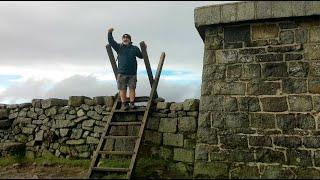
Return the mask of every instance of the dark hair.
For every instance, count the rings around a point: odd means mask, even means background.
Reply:
[[[130,39],[131,42],[131,36],[128,34],[123,34],[122,38],[126,37]]]

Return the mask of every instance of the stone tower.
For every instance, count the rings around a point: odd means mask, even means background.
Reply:
[[[312,1],[263,1],[261,2],[246,2],[200,7],[195,9],[195,25],[205,44],[204,51],[200,109],[198,124],[194,172],[195,177],[228,178],[289,178],[320,177],[320,77],[320,2]]]

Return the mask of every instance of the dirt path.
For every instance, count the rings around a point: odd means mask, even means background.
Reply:
[[[0,179],[17,179],[17,178],[21,179],[25,178],[30,179],[82,179],[86,178],[88,170],[80,167],[76,167],[54,166],[45,166],[25,165],[10,165],[12,166],[0,167]]]

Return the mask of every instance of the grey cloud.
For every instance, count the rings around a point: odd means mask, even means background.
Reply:
[[[107,96],[114,95],[117,91],[116,83],[115,80],[111,81],[102,81],[98,80],[93,76],[89,76],[75,75],[53,85],[52,82],[46,81],[39,81],[29,80],[16,86],[12,86],[6,89],[0,96],[0,103],[4,101],[6,97],[14,100],[10,103],[14,103],[21,99],[26,102],[30,102],[33,98],[47,98],[52,97],[59,98],[68,99],[69,96],[76,96],[74,95],[91,97],[100,96]],[[187,98],[199,98],[200,90],[200,85],[192,84],[177,84],[176,82],[164,79],[160,79],[158,87],[158,92],[159,96],[164,98],[168,101],[182,101]],[[149,96],[150,90],[151,90],[149,82],[146,77],[138,77],[137,88],[136,92],[138,96]],[[47,87],[52,86],[49,88]]]
[[[193,11],[195,7],[208,4],[220,3],[222,2],[58,2],[10,3],[0,3],[0,21],[2,22],[0,26],[0,64],[32,64],[47,63],[51,61],[62,62],[67,61],[70,63],[80,65],[95,64],[99,65],[106,57],[106,53],[104,48],[106,41],[106,28],[111,26],[115,28],[114,36],[119,41],[122,34],[127,32],[132,34],[133,41],[137,44],[144,39],[148,44],[150,59],[157,59],[152,63],[156,64],[161,51],[165,51],[170,59],[170,64],[179,67],[182,60],[189,69],[195,69],[200,73],[202,62],[202,50],[203,44],[194,26],[193,19]]]

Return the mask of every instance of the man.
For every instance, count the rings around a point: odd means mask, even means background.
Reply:
[[[112,48],[116,51],[118,55],[117,60],[118,58],[118,65],[117,84],[120,96],[122,102],[121,109],[126,110],[135,108],[134,102],[135,98],[135,93],[137,78],[137,64],[136,57],[140,58],[141,59],[143,58],[142,54],[140,50],[137,46],[132,45],[131,38],[132,37],[128,34],[124,34],[122,37],[122,43],[120,44],[115,41],[112,35],[112,31],[115,29],[112,28],[108,29],[108,41]],[[126,99],[127,87],[129,87],[129,91],[130,103],[129,106],[127,101],[126,103]]]

